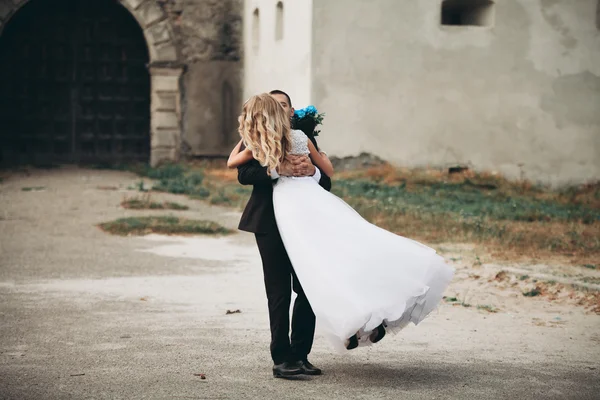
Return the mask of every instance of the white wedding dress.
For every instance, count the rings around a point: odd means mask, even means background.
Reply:
[[[336,348],[344,351],[346,340],[358,332],[359,345],[370,345],[368,335],[379,325],[384,323],[388,332],[402,329],[411,322],[418,324],[437,306],[455,271],[433,249],[410,239],[391,233],[368,222],[341,199],[325,190],[311,177],[281,177],[275,185],[273,197],[275,215],[280,234],[294,269],[315,314],[318,330],[330,339]],[[303,132],[294,130],[292,134],[292,154],[308,154],[308,138]]]

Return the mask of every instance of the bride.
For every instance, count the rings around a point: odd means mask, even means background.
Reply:
[[[413,240],[391,233],[368,222],[341,199],[323,189],[313,177],[280,177],[275,184],[273,192],[274,211],[278,229],[294,269],[315,314],[318,328],[338,349],[351,349],[377,342],[383,338],[387,331],[397,331],[411,323],[418,324],[437,306],[455,271],[434,250]],[[231,154],[228,165],[231,169],[256,158],[268,170],[277,169],[288,154],[309,155],[313,163],[329,176],[333,174],[332,164],[326,156],[320,153],[302,131],[290,130],[290,120],[279,103],[268,94],[253,96],[244,104],[238,129],[242,139]]]

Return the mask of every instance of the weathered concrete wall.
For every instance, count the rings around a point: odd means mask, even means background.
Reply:
[[[246,0],[244,10],[244,100],[255,94],[277,89],[285,91],[291,96],[294,106],[301,107],[307,106],[310,102],[311,78],[312,11],[312,0],[287,0],[281,1],[283,8],[283,34],[281,39],[276,39],[277,6],[278,0]],[[255,25],[256,18],[253,14],[257,9],[259,13],[259,26]]]
[[[337,156],[353,155],[363,151],[370,152],[401,165],[412,166],[468,164],[477,169],[495,170],[514,178],[519,177],[521,168],[526,178],[558,185],[600,179],[600,55],[599,6],[597,0],[497,0],[495,7],[495,25],[489,27],[440,26],[440,0],[378,0],[376,6],[371,2],[340,0],[314,0],[312,73],[313,79],[313,100],[327,115],[320,142],[323,148]]]

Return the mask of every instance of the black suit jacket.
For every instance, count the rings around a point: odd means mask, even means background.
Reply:
[[[253,190],[250,198],[244,210],[239,224],[238,229],[249,232],[256,233],[269,233],[277,229],[273,206],[273,185],[275,181],[268,175],[266,167],[261,166],[257,160],[250,160],[252,161],[238,167],[238,181],[243,185],[253,185]],[[321,178],[319,183],[324,189],[329,191],[331,188],[331,179],[321,171]],[[316,147],[316,140],[310,135],[309,137]]]

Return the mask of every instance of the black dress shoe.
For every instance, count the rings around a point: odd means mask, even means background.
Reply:
[[[301,361],[300,361],[303,370],[303,374],[308,375],[320,375],[322,374],[322,370],[318,368],[313,365],[306,359]]]
[[[379,326],[375,328],[375,330],[371,333],[370,337],[369,337],[372,343],[376,343],[383,339],[383,338],[386,334],[386,332],[385,328],[383,324],[380,324]]]
[[[359,343],[358,342],[358,338],[356,334],[354,335],[348,339],[349,341],[349,342],[346,346],[347,350],[350,350],[358,347]]]
[[[273,365],[273,376],[277,378],[286,378],[302,374],[304,373],[303,367],[300,362],[284,362],[284,363]]]

